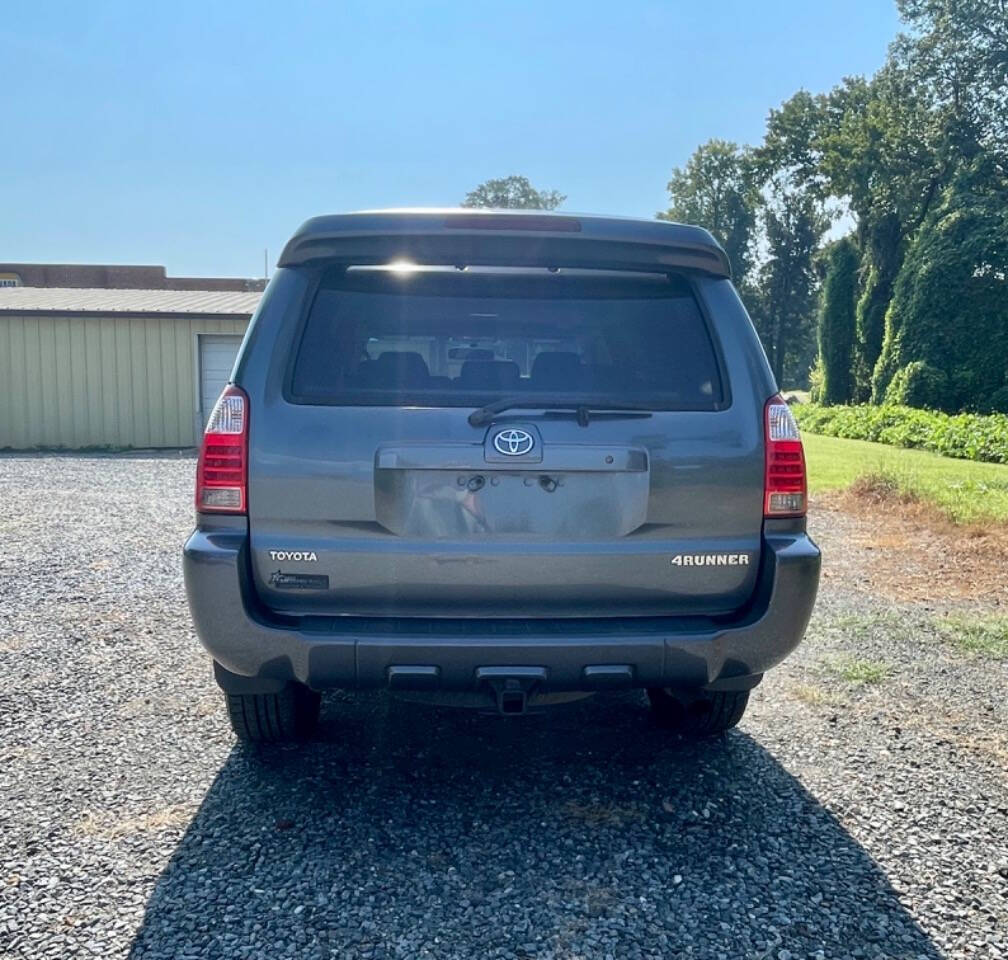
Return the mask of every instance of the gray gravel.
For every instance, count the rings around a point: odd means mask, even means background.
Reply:
[[[807,644],[757,691],[739,731],[698,747],[652,728],[641,696],[600,697],[531,717],[504,719],[404,704],[379,696],[326,698],[321,739],[305,748],[247,752],[234,746],[205,657],[191,633],[181,583],[178,549],[190,523],[191,459],[48,457],[0,457],[0,955],[14,957],[421,957],[606,958],[1008,957],[1007,664],[960,652],[941,639],[930,610],[881,604],[859,590],[855,575],[829,579]],[[812,526],[831,554],[843,558],[847,517],[820,511]],[[876,661],[891,671],[874,685],[845,680],[852,657]]]

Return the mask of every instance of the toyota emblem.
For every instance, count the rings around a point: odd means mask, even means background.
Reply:
[[[531,452],[535,442],[532,434],[525,430],[516,428],[509,428],[498,432],[493,439],[493,446],[500,454],[508,456],[521,456]]]

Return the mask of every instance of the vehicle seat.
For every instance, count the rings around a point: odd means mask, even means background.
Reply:
[[[487,360],[467,360],[462,365],[458,382],[462,388],[473,390],[517,390],[521,384],[520,367],[513,361]]]
[[[430,377],[428,366],[421,354],[414,351],[386,351],[373,360],[365,361],[358,370],[357,380],[358,386],[375,389],[396,389],[425,387],[429,385]]]
[[[579,355],[573,352],[555,351],[548,351],[538,354],[534,359],[531,372],[531,385],[536,389],[556,391],[575,390],[582,387],[585,371]]]

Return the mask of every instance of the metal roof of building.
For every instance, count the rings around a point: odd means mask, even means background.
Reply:
[[[20,287],[0,287],[0,313],[134,314],[251,316],[263,294],[256,292],[64,288]]]

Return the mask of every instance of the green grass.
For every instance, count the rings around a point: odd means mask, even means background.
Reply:
[[[854,658],[848,658],[830,663],[829,668],[845,682],[858,685],[872,685],[880,683],[890,675],[891,669],[888,664],[878,661]]]
[[[980,617],[959,615],[943,618],[940,622],[940,626],[948,638],[957,646],[964,650],[997,659],[1008,659],[1008,616],[996,616]]]
[[[899,448],[876,443],[805,433],[803,437],[808,465],[810,493],[845,489],[862,476],[882,476],[903,493],[934,504],[955,523],[976,523],[988,521],[1008,522],[1008,466],[950,458],[924,451]]]

